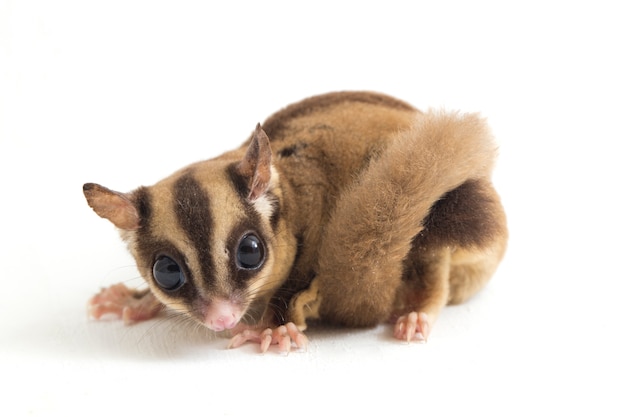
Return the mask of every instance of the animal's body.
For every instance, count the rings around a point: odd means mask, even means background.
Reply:
[[[313,97],[282,109],[264,122],[240,148],[209,160],[192,164],[150,187],[141,187],[129,193],[119,193],[95,184],[85,184],[84,191],[91,208],[118,227],[151,291],[141,293],[118,285],[95,296],[91,303],[94,316],[116,311],[132,321],[151,317],[164,305],[183,312],[215,331],[232,329],[234,346],[249,340],[260,341],[264,350],[270,342],[281,343],[285,351],[293,338],[297,344],[305,344],[302,332],[310,319],[347,326],[369,326],[392,320],[397,338],[427,337],[433,322],[444,305],[464,301],[481,288],[492,275],[504,253],[507,239],[505,215],[490,179],[497,148],[484,121],[477,116],[438,112],[422,113],[404,102],[381,94],[346,91]]]

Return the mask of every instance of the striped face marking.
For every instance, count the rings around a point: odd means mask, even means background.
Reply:
[[[218,331],[231,328],[244,318],[250,324],[262,319],[274,293],[287,278],[296,253],[296,239],[290,232],[281,211],[282,190],[279,185],[279,175],[272,165],[272,155],[268,137],[258,124],[246,150],[236,151],[215,159],[194,164],[149,187],[141,187],[129,194],[118,193],[96,184],[85,184],[83,190],[90,206],[102,217],[106,218],[118,227],[137,263],[138,268],[154,294],[163,304],[189,315],[213,330]]]
[[[200,270],[195,273],[204,277],[214,277],[215,273],[215,267],[213,259],[211,255],[211,238],[214,228],[211,213],[211,208],[208,193],[206,193],[198,181],[190,174],[186,174],[175,182],[173,188],[174,199],[172,203],[177,223],[184,235],[191,245],[189,249],[193,252]]]
[[[188,314],[214,330],[230,329],[240,321],[256,296],[261,293],[270,276],[274,258],[272,248],[272,225],[278,206],[277,198],[271,194],[264,195],[251,203],[232,182],[232,175],[228,173],[228,164],[196,165],[153,186],[138,189],[134,194],[135,203],[141,213],[141,225],[130,242],[143,274],[157,297],[165,304]]]

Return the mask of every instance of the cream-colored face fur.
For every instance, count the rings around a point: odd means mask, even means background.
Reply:
[[[294,259],[296,250],[296,239],[288,232],[287,221],[281,215],[283,193],[278,172],[271,164],[272,155],[267,136],[258,125],[247,147],[218,158],[190,165],[150,187],[141,187],[129,194],[118,193],[96,184],[85,184],[84,191],[88,202],[100,216],[108,219],[118,227],[152,292],[163,304],[187,314],[215,331],[234,328],[240,321],[255,323],[263,318],[271,298],[286,279]]]
[[[272,217],[278,215],[280,190],[278,186],[278,173],[272,169],[270,181],[265,192],[253,201],[243,197],[233,181],[233,162],[213,160],[191,166],[152,186],[137,190],[134,195],[139,206],[144,208],[142,227],[136,231],[122,233],[122,237],[126,239],[144,277],[159,300],[164,304],[189,315],[212,328],[210,321],[220,319],[211,315],[232,314],[234,324],[242,319],[257,320],[264,311],[248,311],[254,300],[268,298],[283,281],[288,270],[283,267],[275,271],[276,258],[281,259],[281,265],[288,264],[295,251],[284,238],[287,234],[279,230],[285,226],[278,218],[272,226]],[[164,256],[176,262],[185,281],[179,288],[171,289],[162,287],[154,272],[155,263]],[[247,235],[258,239],[261,253],[261,265],[248,268],[241,265],[238,255],[242,241]],[[219,312],[213,312],[216,302],[222,306]]]

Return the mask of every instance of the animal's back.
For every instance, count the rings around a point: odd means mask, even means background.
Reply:
[[[397,133],[410,127],[420,112],[405,102],[383,94],[363,92],[338,92],[311,97],[286,107],[268,118],[262,125],[269,138],[274,155],[273,162],[279,174],[284,197],[280,209],[298,242],[298,253],[289,278],[275,296],[272,303],[281,311],[288,307],[283,303],[289,300],[293,294],[307,287],[313,277],[323,231],[331,216],[338,198],[346,188],[353,184],[372,159],[376,159]]]
[[[354,181],[358,175],[386,146],[395,133],[410,127],[415,118],[420,112],[409,104],[389,96],[377,93],[361,92],[338,92],[312,97],[291,105],[269,117],[262,125],[270,140],[275,158],[274,162],[281,173],[282,180],[287,179],[294,188],[295,193],[303,196],[304,204],[308,204],[306,195],[313,196],[322,193],[325,199],[339,194],[342,188]]]

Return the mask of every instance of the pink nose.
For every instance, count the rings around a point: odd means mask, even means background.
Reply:
[[[220,316],[214,319],[210,319],[207,324],[209,328],[215,331],[222,331],[226,329],[231,329],[235,326],[237,322],[234,316]]]
[[[216,299],[211,302],[208,308],[205,317],[205,325],[212,330],[217,331],[222,331],[226,329],[232,329],[238,322],[241,316],[241,310],[239,306],[230,301]]]

